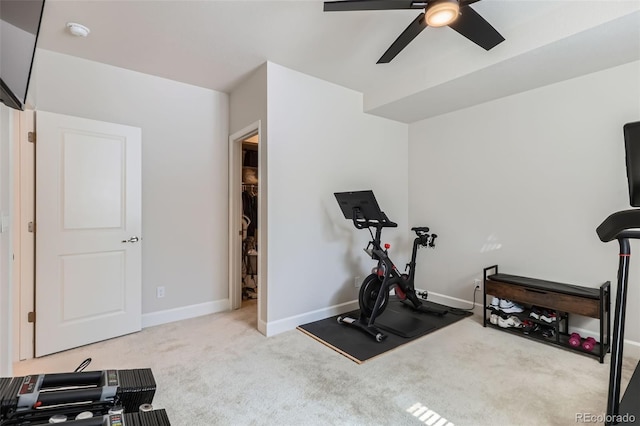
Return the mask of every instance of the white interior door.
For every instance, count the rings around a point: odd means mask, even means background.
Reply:
[[[36,357],[141,330],[141,132],[139,128],[38,111],[36,117],[37,137],[36,150]]]

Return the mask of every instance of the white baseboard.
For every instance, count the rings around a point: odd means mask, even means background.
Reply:
[[[355,300],[271,322],[258,321],[258,330],[263,334],[268,337],[294,329],[300,325],[319,320],[353,310],[358,309],[358,302]],[[214,301],[145,314],[142,315],[142,328],[150,327],[172,322],[225,311],[230,309],[229,299]],[[429,301],[450,306],[451,301],[456,302],[454,307],[465,309],[473,305],[470,301],[428,291]],[[583,336],[599,337],[599,331],[571,327],[570,331],[579,333]],[[635,346],[634,350],[640,352],[640,342],[625,339],[625,345]],[[482,303],[476,302],[475,306],[479,307],[481,316]]]
[[[158,325],[196,317],[225,311],[230,309],[230,303],[229,299],[223,299],[221,300],[213,301],[176,308],[160,311],[144,314],[142,316],[142,328],[150,327]]]
[[[353,310],[358,309],[358,301],[351,301],[340,304],[294,316],[266,323],[266,329],[264,334],[268,337],[287,331],[295,329],[297,326],[326,318]]]
[[[473,306],[473,302],[467,300],[456,298],[449,296],[437,293],[432,292],[428,292],[428,300],[432,302],[437,303],[443,304],[449,306],[451,301],[455,301],[456,302],[454,307],[461,309],[469,309]],[[482,308],[482,303],[475,302],[475,306]],[[424,290],[415,290],[420,292]]]

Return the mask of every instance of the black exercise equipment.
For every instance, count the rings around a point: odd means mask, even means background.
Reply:
[[[624,335],[630,252],[630,239],[640,239],[640,208],[613,213],[599,225],[596,231],[601,241],[606,242],[617,240],[620,248],[618,275],[617,297],[615,306],[610,368],[609,384],[606,421],[607,425],[622,423],[631,416],[636,417],[640,414],[637,403],[640,399],[640,362],[636,367],[635,371],[626,389],[624,397],[620,399],[622,372]],[[635,207],[640,206],[640,122],[625,124],[624,129],[627,174],[630,200],[630,204]]]
[[[364,279],[359,292],[359,300],[360,314],[358,319],[340,315],[337,319],[339,323],[355,327],[367,333],[380,343],[386,336],[375,325],[376,318],[382,314],[387,306],[390,290],[395,290],[395,294],[403,303],[416,311],[439,315],[447,314],[447,310],[434,307],[428,307],[421,302],[416,293],[414,283],[417,249],[421,247],[434,247],[437,234],[429,234],[429,227],[415,227],[411,229],[417,234],[414,240],[411,261],[405,266],[405,273],[401,273],[388,256],[388,244],[383,248],[380,241],[383,228],[399,226],[394,222],[390,221],[383,211],[382,213],[372,190],[334,193],[337,201],[346,219],[352,220],[354,225],[358,229],[368,229],[372,237],[365,250],[378,264],[373,273],[369,275]],[[374,236],[372,228],[376,230]]]
[[[163,408],[158,410],[142,411],[135,413],[124,413],[110,414],[83,419],[73,420],[59,420],[66,426],[171,426],[166,412]]]
[[[52,417],[57,416],[73,419],[82,412],[90,412],[95,416],[102,417],[115,407],[120,407],[127,413],[137,413],[142,405],[151,403],[155,394],[156,386],[151,369],[133,369],[131,370],[112,370],[32,375],[22,377],[0,378],[0,426],[47,424]],[[90,423],[73,423],[81,425]]]
[[[18,423],[10,423],[21,425],[42,425],[54,423],[63,423],[67,426],[171,426],[166,412],[163,408],[158,410],[142,411],[135,413],[114,413],[110,414],[93,416],[93,412],[89,417],[83,417],[82,414],[75,419],[66,415],[62,414],[51,416],[49,420],[44,420],[36,422]],[[2,425],[6,424],[1,422],[0,423]]]

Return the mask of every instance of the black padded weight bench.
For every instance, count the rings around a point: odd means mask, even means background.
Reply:
[[[620,399],[626,305],[630,254],[630,239],[640,239],[640,208],[612,213],[596,230],[601,241],[606,242],[617,240],[620,247],[617,294],[614,315],[614,326],[612,340],[609,386],[607,408],[606,425],[613,425],[624,421],[633,415],[635,419],[640,418],[640,363],[638,363],[622,399]],[[640,122],[625,124],[624,129],[627,175],[629,188],[630,202],[633,207],[640,207]]]

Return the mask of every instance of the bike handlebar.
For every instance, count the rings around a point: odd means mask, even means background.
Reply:
[[[429,228],[425,227],[415,227],[411,229],[416,233],[418,242],[421,246],[426,247],[435,247],[435,239],[437,238],[437,234],[427,234]]]

